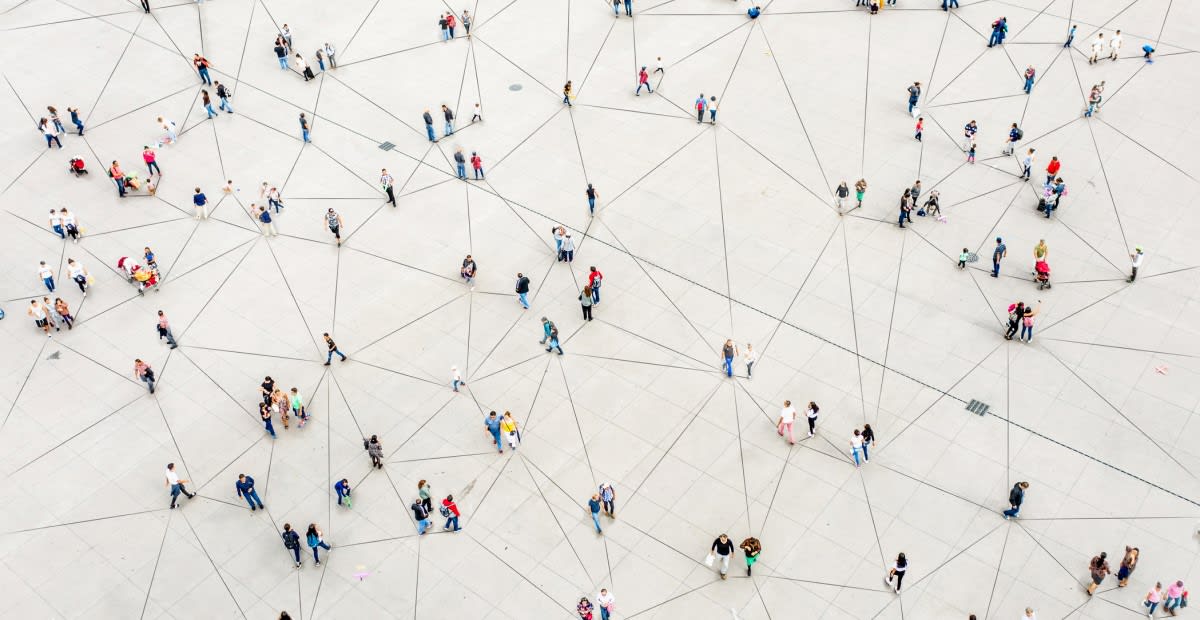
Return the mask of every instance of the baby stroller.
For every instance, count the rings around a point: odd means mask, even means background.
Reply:
[[[85,163],[83,159],[79,157],[74,157],[69,162],[69,171],[78,177],[84,175],[89,174],[89,171],[85,167]]]
[[[1050,268],[1048,264],[1045,260],[1039,260],[1035,265],[1035,278],[1034,280],[1037,284],[1039,290],[1048,289],[1052,287],[1050,280]]]
[[[158,278],[158,274],[156,269],[142,267],[133,260],[128,257],[121,257],[117,264],[117,268],[126,275],[130,282],[134,284],[137,288],[139,295],[143,295],[146,289],[154,288],[157,292]]]

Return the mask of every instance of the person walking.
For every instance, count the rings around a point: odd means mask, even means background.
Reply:
[[[1165,601],[1162,608],[1172,616],[1177,616],[1176,610],[1187,603],[1187,593],[1184,589],[1184,581],[1179,580],[1169,585],[1166,590]]]
[[[1033,167],[1036,157],[1034,148],[1029,148],[1022,161],[1023,172],[1022,176],[1025,181],[1030,180],[1032,167]]]
[[[613,596],[606,588],[602,588],[597,596],[596,606],[600,609],[601,620],[610,620],[614,609],[615,601]]]
[[[599,485],[598,492],[602,504],[603,512],[610,518],[615,519],[615,491],[610,483],[604,482]]]
[[[281,535],[285,548],[293,554],[296,568],[301,567],[300,548],[300,542],[299,535],[292,527],[289,523],[284,523]]]
[[[324,52],[325,56],[328,60],[331,68],[335,69],[337,68],[336,59],[335,61],[336,48],[329,43],[327,41],[324,45]]]
[[[60,236],[60,239],[65,240],[66,236],[63,226],[63,220],[58,211],[53,208],[49,210],[49,224],[51,228],[56,234]]]
[[[67,263],[67,267],[68,277],[76,283],[85,298],[88,292],[90,275],[86,268],[72,258],[68,258]]]
[[[364,441],[364,446],[368,453],[372,461],[372,466],[382,470],[384,457],[382,444],[377,435],[372,435],[369,439]]]
[[[746,366],[747,378],[752,378],[752,369],[757,360],[757,354],[750,343],[747,343],[743,356],[743,360]]]
[[[477,263],[469,253],[462,262],[460,270],[460,277],[462,277],[471,290],[474,290],[474,281],[477,271]]]
[[[993,266],[992,277],[997,279],[1000,271],[1000,266],[1002,259],[1006,257],[1007,253],[1006,245],[1003,242],[1001,237],[996,237],[996,245],[993,251],[992,258]]]
[[[592,314],[593,298],[593,292],[590,285],[585,285],[578,297],[581,307],[584,320],[589,321],[593,320]]]
[[[1089,569],[1091,581],[1086,590],[1088,595],[1092,596],[1097,588],[1103,581],[1110,571],[1109,566],[1106,560],[1107,556],[1106,552],[1100,552],[1099,555],[1093,557],[1089,563]]]
[[[923,117],[918,117],[917,122],[915,126],[915,130],[914,137],[918,142],[922,142],[923,128],[924,126],[923,121]]]
[[[619,13],[621,4],[621,0],[612,0],[612,4],[614,13],[614,18],[619,18]]]
[[[697,115],[697,124],[701,124],[703,122],[704,114],[707,106],[707,102],[702,92],[700,93],[694,104]]]
[[[863,458],[864,462],[869,462],[869,449],[874,445],[875,437],[870,424],[864,423],[864,426],[861,432]]]
[[[158,315],[157,330],[160,340],[165,338],[171,349],[177,348],[177,343],[175,340],[167,318],[162,310],[158,310],[157,315]]]
[[[820,409],[816,403],[810,401],[806,410],[806,414],[809,430],[808,435],[810,438],[814,436],[816,423],[818,418],[819,411]]]
[[[483,420],[485,431],[491,435],[494,444],[500,454],[503,454],[503,444],[501,438],[501,420],[497,416],[496,412],[493,410]]]
[[[593,606],[589,600],[586,597],[582,597],[576,607],[576,611],[579,616],[580,620],[593,620]],[[619,0],[614,0],[614,2],[619,2]]]
[[[601,510],[601,503],[599,494],[595,494],[588,500],[588,506],[594,526],[598,534],[602,534],[602,529],[599,521],[599,517]]]
[[[387,195],[388,199],[387,203],[392,204],[395,208],[396,202],[393,185],[394,183],[394,178],[388,172],[386,168],[381,169],[380,183],[381,187]]]
[[[474,109],[473,114],[471,120],[471,124],[477,121],[482,122],[481,109],[480,103],[476,102],[474,105]],[[468,33],[468,37],[470,36]]]
[[[739,546],[743,551],[745,555],[746,569],[746,573],[748,577],[752,575],[752,567],[756,562],[762,550],[760,541],[754,537],[746,537]]]
[[[440,514],[447,519],[442,531],[449,531],[456,532],[462,529],[459,524],[461,514],[457,505],[454,501],[453,495],[449,495],[441,501]]]
[[[286,46],[284,45],[282,41],[277,41],[273,49],[276,54],[281,70],[285,70],[289,69],[288,60],[288,54]]]
[[[715,122],[719,108],[716,96],[710,96],[709,102],[707,106],[710,118],[710,124],[715,125]]]
[[[862,207],[864,196],[867,189],[867,183],[864,178],[860,178],[855,184],[856,198],[857,202],[856,207]]]
[[[455,392],[459,392],[459,385],[465,386],[467,384],[463,381],[462,376],[456,365],[451,367],[452,390]]]
[[[634,96],[640,96],[640,92],[643,87],[645,87],[650,95],[653,91],[648,83],[649,77],[646,66],[642,66],[638,74],[638,85]]]
[[[64,207],[60,209],[58,216],[60,219],[62,227],[65,229],[66,235],[71,237],[74,243],[79,243],[81,232],[78,223],[74,214],[69,212],[67,208]]]
[[[1033,86],[1036,73],[1033,65],[1028,65],[1024,73],[1024,84],[1023,89],[1026,94],[1030,94]]]
[[[908,566],[908,562],[904,553],[899,553],[897,557],[885,578],[885,583],[890,587],[893,576],[896,579],[895,592],[900,593],[902,582]]]
[[[1010,491],[1008,500],[1010,508],[1002,512],[1006,520],[1017,517],[1024,499],[1025,492],[1029,485],[1028,481],[1020,481],[1015,484]]]
[[[299,116],[299,122],[302,132],[302,137],[304,142],[307,143],[311,142],[310,135],[310,126],[305,114],[302,112]]]
[[[458,147],[454,154],[454,159],[456,167],[456,172],[459,179],[463,180],[467,179],[465,166],[466,164],[466,159],[462,147]]]
[[[548,347],[546,349],[547,352],[557,349],[559,355],[563,355],[564,353],[559,340],[559,331],[556,325],[555,326],[552,322],[550,331]]]
[[[551,332],[554,328],[554,324],[548,318],[543,316],[541,319],[544,334],[543,339],[538,342],[543,345],[549,340]]]
[[[1125,554],[1119,566],[1117,575],[1118,583],[1118,587],[1124,587],[1128,585],[1128,580],[1136,568],[1137,562],[1141,551],[1136,547],[1126,546],[1125,550]]]
[[[202,83],[212,86],[213,82],[210,77],[209,72],[211,65],[208,59],[196,53],[193,58],[193,64],[195,67]]]
[[[145,144],[142,155],[145,163],[148,169],[148,174],[152,175],[156,173],[160,176],[162,175],[161,170],[156,160],[156,152],[149,146]]]
[[[790,445],[795,444],[793,427],[797,411],[792,405],[790,400],[785,400],[783,408],[781,409],[779,418],[777,422],[777,431],[780,437],[784,437],[786,431],[786,437]]]
[[[517,278],[515,289],[522,307],[527,310],[530,308],[527,297],[529,292],[530,282],[529,278],[518,272],[516,276]]]
[[[342,242],[340,235],[340,230],[344,224],[342,217],[332,208],[328,208],[325,216],[326,224],[332,234],[334,234],[337,246],[340,246]]]
[[[176,123],[172,120],[160,116],[156,118],[161,130],[165,131],[164,143],[169,144],[175,143],[178,140],[177,127]]]
[[[196,493],[188,492],[185,485],[189,480],[180,478],[175,470],[175,463],[167,463],[165,475],[165,485],[169,488],[171,497],[170,508],[175,510],[178,496],[182,494],[190,500],[196,496]]]
[[[845,200],[849,194],[849,189],[846,181],[842,180],[839,185],[835,190],[834,194],[835,198],[835,205],[840,213],[842,212]]]
[[[200,187],[194,187],[193,203],[196,214],[194,218],[195,220],[208,219],[208,211],[207,207],[208,201],[206,195],[202,192]]]
[[[974,138],[979,129],[976,121],[973,119],[964,126],[963,131],[964,139],[962,147],[964,151],[969,149],[972,143],[974,143]]]
[[[140,359],[135,359],[134,366],[134,378],[142,381],[147,384],[148,390],[150,394],[154,394],[155,390],[155,376],[151,366]]]
[[[1127,282],[1131,283],[1135,281],[1137,276],[1138,271],[1142,263],[1144,257],[1144,253],[1141,246],[1136,246],[1134,252],[1130,254],[1131,262],[1131,274],[1127,281]]]
[[[589,208],[589,215],[594,215],[595,207],[595,202],[598,197],[598,192],[594,189],[593,185],[589,183],[585,192]]]
[[[1109,44],[1110,50],[1110,59],[1114,61],[1118,60],[1119,55],[1119,51],[1123,44],[1123,38],[1120,30],[1118,29],[1111,38]]]
[[[474,179],[477,180],[485,179],[482,161],[481,157],[474,150],[470,159],[473,169],[474,175]]]
[[[65,300],[55,297],[54,309],[61,319],[67,326],[70,331],[73,327],[74,317],[71,315],[69,307]]]
[[[432,512],[432,503],[431,488],[426,479],[421,479],[418,483],[418,487],[419,497],[426,510]]]
[[[342,362],[347,361],[347,356],[339,350],[336,344],[332,339],[329,333],[323,333],[323,338],[327,346],[327,361],[324,365],[329,366],[331,362],[333,354],[336,354],[340,356]]]
[[[1152,618],[1154,613],[1162,599],[1164,594],[1161,582],[1156,582],[1155,586],[1148,592],[1144,600],[1143,604],[1147,609],[1147,617]]]
[[[259,404],[260,418],[263,422],[265,431],[274,439],[278,437],[273,426],[272,414],[272,410],[269,402],[264,402]]]
[[[566,233],[563,239],[561,249],[561,253],[563,257],[563,261],[568,263],[573,262],[573,256],[575,249],[575,244],[570,233]]]
[[[265,508],[255,489],[253,477],[243,474],[239,474],[235,486],[238,497],[245,499],[250,506],[252,512],[256,510],[256,503],[258,508]]]
[[[211,119],[217,116],[218,114],[212,107],[211,97],[208,91],[202,88],[201,92],[202,104],[207,114],[207,118]]]
[[[427,137],[430,142],[435,142],[437,141],[434,130],[433,123],[433,119],[429,109],[427,107],[423,112],[422,116],[425,124],[426,133]]]
[[[306,534],[306,541],[308,545],[312,550],[316,567],[321,564],[319,556],[319,548],[323,548],[330,552],[332,547],[323,540],[323,533],[314,522],[309,524]]]
[[[1046,171],[1047,176],[1045,185],[1051,185],[1054,179],[1057,175],[1061,167],[1061,163],[1057,157],[1058,156],[1053,156],[1047,166]]]
[[[501,419],[500,429],[502,434],[508,441],[510,448],[515,451],[518,447],[521,441],[521,437],[517,422],[509,410],[505,412]]]
[[[907,89],[908,93],[908,113],[912,116],[914,108],[917,108],[921,92],[921,87],[920,82],[915,82]]]
[[[732,339],[727,339],[722,347],[723,370],[728,377],[732,377],[733,373],[732,364],[733,364],[733,360],[738,354],[738,350]]]
[[[352,507],[351,492],[351,487],[347,479],[343,478],[335,483],[333,488],[337,497],[337,505],[341,506],[344,505],[348,507]]]
[[[82,136],[84,135],[84,124],[80,117],[80,113],[78,108],[68,107],[67,110],[71,117],[71,120],[77,129],[77,135]]]
[[[440,28],[443,42],[448,42],[449,38],[449,22],[446,15],[444,13],[439,16],[438,24]]]
[[[718,538],[714,540],[710,549],[709,558],[706,563],[712,567],[714,555],[719,564],[719,572],[722,580],[727,579],[727,575],[729,564],[729,560],[734,551],[734,546],[727,534],[722,533]]]
[[[454,122],[455,117],[452,111],[446,104],[442,104],[441,107],[445,123],[444,128],[444,136],[448,137],[454,133],[453,120]]]
[[[572,107],[571,98],[572,87],[572,83],[569,79],[564,85],[562,90],[563,94],[563,103],[567,104],[570,107]]]
[[[271,214],[265,207],[259,206],[258,208],[257,219],[259,220],[264,237],[277,236],[278,234],[274,226]],[[251,206],[253,210],[254,205]]]
[[[1005,155],[1012,155],[1015,149],[1015,144],[1023,138],[1023,131],[1019,128],[1017,123],[1013,122],[1007,136],[1004,148],[1002,152]]]
[[[1068,32],[1068,36],[1063,46],[1065,48],[1069,48],[1072,44],[1076,33],[1077,27],[1076,25],[1071,25]]]
[[[38,126],[45,138],[47,143],[47,148],[51,148],[53,143],[57,143],[59,149],[64,148],[63,147],[58,130],[53,127],[48,118],[42,118],[39,123]]]
[[[1007,24],[1006,17],[1002,17],[993,22],[991,35],[990,35],[988,47],[992,47],[995,45],[1000,45],[1003,43],[1007,30]]]
[[[632,3],[632,0],[624,0],[624,4],[627,16],[632,18],[632,11],[631,7]]]
[[[850,440],[850,444],[852,455],[856,468],[860,468],[861,464],[860,453],[863,446],[863,442],[860,429],[854,429]]]
[[[1094,64],[1098,62],[1098,58],[1103,51],[1104,45],[1104,36],[1102,32],[1099,32],[1091,45],[1091,54],[1088,60],[1089,64]]]
[[[470,39],[470,31],[472,20],[469,10],[463,9],[461,17],[461,22],[463,26],[466,36]]]
[[[1025,306],[1023,302],[1018,302],[1008,307],[1008,325],[1005,337],[1006,340],[1011,340],[1018,330],[1025,311]]]
[[[1040,311],[1040,306],[1041,302],[1040,299],[1036,307],[1026,306],[1024,315],[1022,319],[1022,323],[1020,335],[1018,339],[1028,343],[1032,341],[1034,318]]]
[[[55,290],[54,273],[52,269],[48,267],[45,261],[39,261],[38,275],[50,293],[53,293]]]
[[[290,391],[289,400],[290,407],[295,417],[299,420],[298,427],[303,428],[307,422],[309,417],[303,403],[303,399],[297,387],[293,387]]]

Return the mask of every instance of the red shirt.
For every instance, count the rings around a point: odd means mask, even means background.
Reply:
[[[644,70],[640,72],[639,77],[640,83],[647,83],[648,79],[648,75],[646,71],[644,71]]]
[[[149,149],[143,150],[143,158],[146,163],[154,162],[156,158],[155,152]]]
[[[590,286],[594,286],[597,279],[603,279],[602,273],[597,270],[590,272],[588,281]]]
[[[470,160],[474,169],[480,169],[482,166],[482,161],[479,156],[475,155]]]
[[[452,14],[448,14],[446,19],[448,27],[452,28],[456,26],[456,20],[454,14],[450,13]]]
[[[1052,160],[1047,167],[1046,171],[1050,175],[1055,175],[1060,168],[1061,163],[1057,160]]]
[[[448,499],[443,499],[442,505],[446,507],[450,511],[452,515],[456,517],[461,516],[460,512],[455,503]]]

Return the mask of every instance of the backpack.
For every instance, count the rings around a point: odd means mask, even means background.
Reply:
[[[452,516],[450,509],[444,504],[440,506],[440,513],[442,517],[448,518]]]
[[[365,438],[363,440],[363,446],[364,450],[369,450],[369,439]]]
[[[1024,135],[1023,130],[1017,127],[1016,132],[1016,139],[1018,140],[1022,140]]]
[[[289,535],[293,532],[290,531],[281,533],[286,549],[296,549],[296,539]]]

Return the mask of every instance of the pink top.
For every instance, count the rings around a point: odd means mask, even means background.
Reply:
[[[1157,603],[1161,601],[1161,597],[1162,593],[1160,589],[1156,588],[1151,589],[1147,596],[1147,600],[1152,603]]]
[[[159,317],[158,325],[165,329],[169,327],[167,317],[164,315]]]
[[[149,149],[143,150],[143,158],[146,163],[154,162],[156,158],[155,152]]]
[[[1175,583],[1173,583],[1168,586],[1166,593],[1168,598],[1176,598],[1180,597],[1183,591],[1183,587]]]

